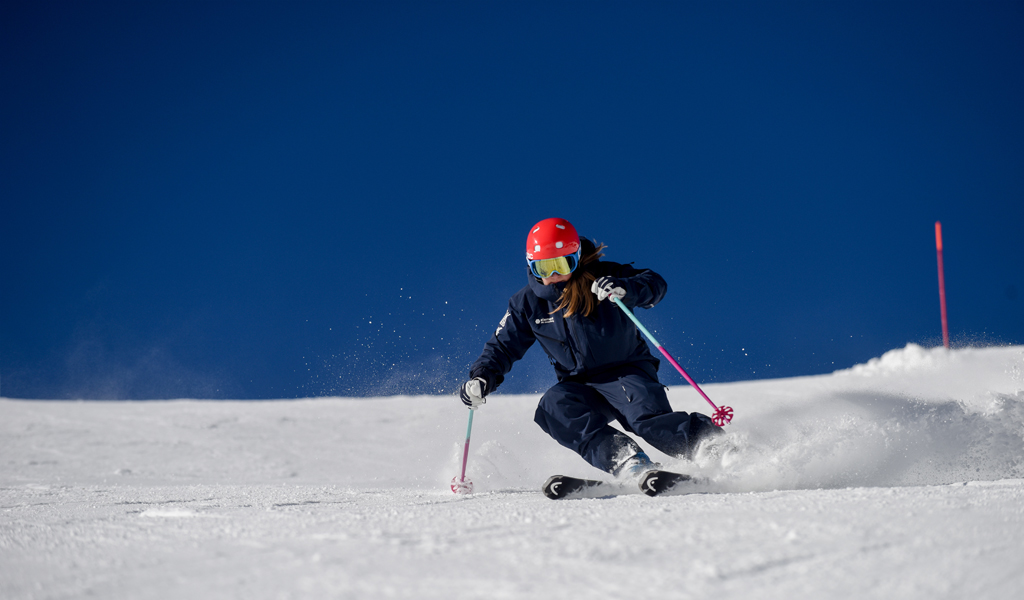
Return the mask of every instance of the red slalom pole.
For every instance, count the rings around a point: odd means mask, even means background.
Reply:
[[[941,223],[936,220],[935,227],[938,271],[939,291],[943,340],[943,344],[945,348],[949,349],[949,340],[946,303],[944,281],[943,248],[941,230]]]

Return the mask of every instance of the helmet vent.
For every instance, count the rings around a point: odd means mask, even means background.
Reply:
[[[565,230],[565,226],[561,224],[556,224],[555,226],[559,229]]]

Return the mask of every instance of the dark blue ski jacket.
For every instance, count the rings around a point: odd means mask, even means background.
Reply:
[[[507,311],[480,356],[470,367],[470,378],[481,377],[487,382],[487,393],[493,392],[501,383],[516,361],[522,358],[534,342],[538,342],[548,355],[559,381],[570,380],[583,381],[607,371],[627,365],[638,367],[656,380],[659,359],[654,358],[637,328],[621,309],[608,300],[601,302],[588,318],[578,313],[563,319],[562,311],[552,312],[558,303],[564,284],[545,285],[528,271],[528,284],[510,299]],[[584,267],[597,277],[610,276],[620,279],[626,292],[623,302],[630,310],[637,307],[650,308],[662,300],[667,291],[667,282],[655,272],[613,262],[597,261]],[[595,248],[590,241],[583,239],[583,253]]]

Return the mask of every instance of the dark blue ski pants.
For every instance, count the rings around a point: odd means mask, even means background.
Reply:
[[[690,458],[698,443],[706,437],[721,433],[721,429],[702,413],[672,412],[664,387],[641,369],[629,366],[583,381],[562,381],[551,388],[541,397],[534,419],[542,429],[562,445],[575,451],[593,466],[607,472],[615,472],[623,462],[641,450],[635,441],[609,424],[617,420],[626,431],[635,434],[660,451],[675,457]]]

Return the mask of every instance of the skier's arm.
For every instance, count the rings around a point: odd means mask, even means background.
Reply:
[[[495,333],[486,344],[480,356],[472,365],[470,371],[470,378],[481,377],[487,382],[485,395],[493,392],[502,383],[505,374],[509,372],[515,362],[522,358],[536,339],[530,326],[526,319],[510,302],[509,308],[499,324]]]

